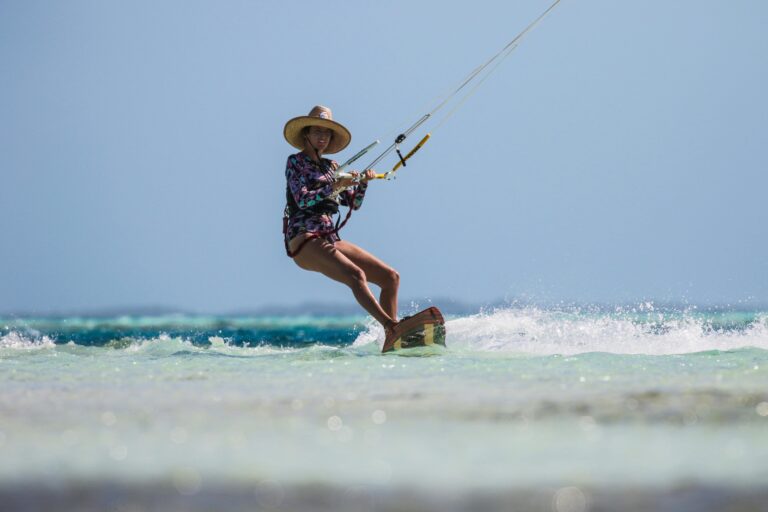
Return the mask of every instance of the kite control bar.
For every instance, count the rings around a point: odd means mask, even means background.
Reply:
[[[432,135],[428,132],[419,142],[419,143],[415,146],[403,157],[398,150],[398,154],[400,157],[400,161],[389,171],[385,173],[377,174],[374,179],[391,179],[391,176],[402,166],[406,166],[406,161],[412,157],[429,139]],[[341,173],[337,172],[336,176],[340,178],[351,178],[354,176],[350,173],[342,172]],[[350,162],[344,164],[340,169],[346,167]],[[357,155],[352,159],[352,160],[356,159]]]

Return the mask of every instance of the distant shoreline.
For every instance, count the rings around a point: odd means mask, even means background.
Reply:
[[[464,302],[449,298],[436,298],[432,299],[413,299],[401,301],[401,311],[416,311],[436,304],[446,315],[468,315],[503,309],[516,309],[530,307],[549,310],[611,312],[648,312],[652,311],[669,312],[768,312],[768,302],[759,301],[730,303],[722,302],[710,302],[690,303],[639,299],[635,302],[620,302],[612,304],[603,302],[592,303],[573,301],[564,301],[498,300],[481,303]],[[0,318],[59,318],[76,317],[93,318],[182,316],[197,317],[206,316],[225,317],[340,316],[367,316],[357,303],[326,303],[315,301],[309,301],[293,305],[279,304],[222,312],[210,312],[167,306],[136,306],[72,309],[0,311]]]

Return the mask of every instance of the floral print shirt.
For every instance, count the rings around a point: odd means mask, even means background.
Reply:
[[[367,187],[367,182],[362,182],[354,187],[347,188],[334,197],[333,188],[335,179],[334,174],[339,164],[335,161],[324,158],[320,165],[302,152],[288,156],[285,173],[288,189],[299,210],[288,216],[287,229],[285,235],[287,242],[300,233],[326,232],[332,230],[335,226],[331,215],[315,213],[311,208],[321,202],[330,199],[343,206],[349,206],[354,197],[352,207],[355,211],[361,207]],[[338,234],[325,235],[331,241],[339,241]]]

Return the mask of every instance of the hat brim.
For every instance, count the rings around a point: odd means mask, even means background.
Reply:
[[[304,140],[301,133],[304,128],[310,126],[316,126],[331,129],[334,135],[324,153],[329,154],[337,153],[347,147],[351,141],[351,134],[348,129],[336,121],[310,116],[301,116],[292,119],[287,122],[284,128],[284,136],[287,142],[297,149],[304,150]]]

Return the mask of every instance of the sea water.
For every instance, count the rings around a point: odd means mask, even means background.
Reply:
[[[0,320],[0,491],[20,509],[37,492],[116,485],[139,489],[159,486],[173,496],[215,496],[214,489],[245,489],[243,509],[279,509],[294,489],[321,488],[327,493],[364,495],[367,508],[383,507],[386,492],[420,492],[422,510],[430,496],[446,499],[434,509],[446,509],[447,496],[498,496],[506,491],[547,490],[546,503],[555,510],[586,510],[602,492],[668,493],[680,488],[725,489],[730,497],[765,491],[768,486],[768,313],[759,311],[676,309],[643,304],[636,307],[566,308],[510,307],[447,317],[447,347],[380,355],[384,332],[364,317],[130,316],[119,317],[7,318]],[[35,490],[20,498],[13,489]],[[695,500],[681,507],[701,508]]]

